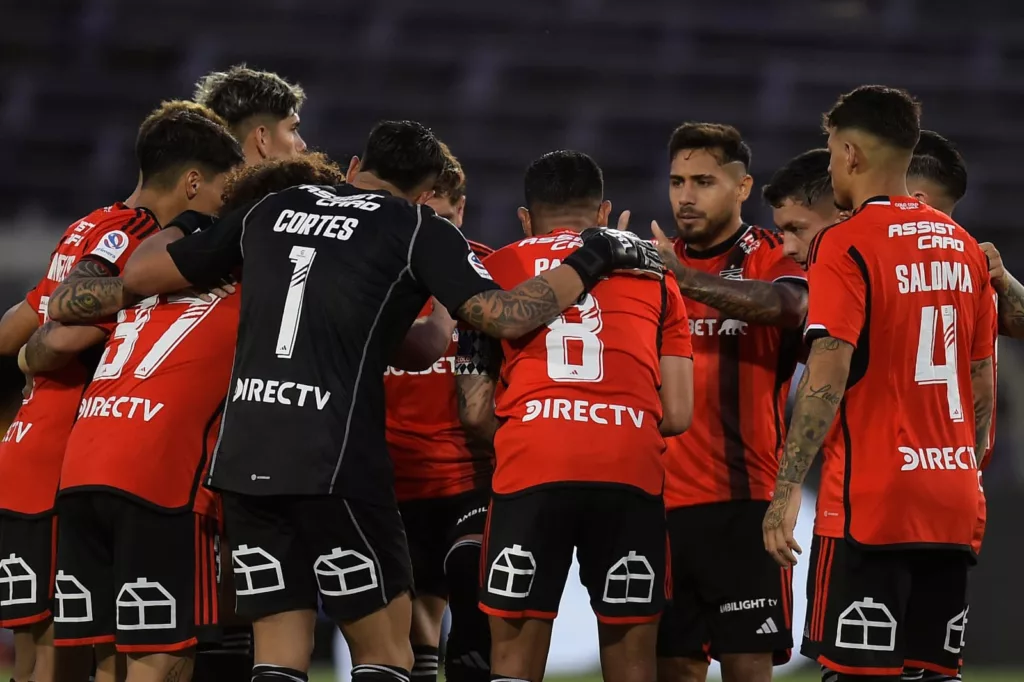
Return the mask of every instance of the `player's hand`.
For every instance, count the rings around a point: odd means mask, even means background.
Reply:
[[[576,271],[583,283],[586,291],[592,289],[602,277],[613,272],[624,272],[659,279],[664,276],[664,268],[656,248],[651,243],[641,239],[635,234],[605,227],[594,227],[584,230],[580,235],[583,241],[583,245],[563,260],[562,264],[570,267]]]
[[[209,303],[217,299],[223,299],[237,292],[235,286],[237,283],[233,278],[227,278],[218,286],[210,289],[204,292],[198,292],[198,297],[205,302]]]
[[[439,325],[447,331],[447,336],[452,337],[455,331],[458,322],[450,315],[448,311],[437,299],[431,297],[432,309],[430,315],[428,316],[431,321]]]
[[[802,492],[799,484],[778,481],[772,500],[764,518],[762,526],[764,546],[769,555],[782,567],[791,568],[797,564],[797,555],[802,554],[802,549],[793,537],[801,503]]]
[[[993,284],[998,290],[1002,291],[1005,286],[1007,275],[1000,253],[994,245],[989,242],[979,244],[988,259],[988,264],[989,274]]]
[[[624,210],[619,216],[617,223],[616,229],[623,231],[629,231],[629,222],[631,214],[630,210]]]
[[[660,227],[657,221],[652,221],[651,226],[652,233],[654,237],[654,242],[661,258],[667,269],[672,270],[678,277],[683,267],[678,258],[675,251],[675,246],[672,240],[667,237]]]

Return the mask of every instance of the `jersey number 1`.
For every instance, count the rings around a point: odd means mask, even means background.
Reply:
[[[279,358],[290,359],[293,353],[301,315],[305,289],[309,274],[316,252],[315,248],[299,246],[294,246],[291,251],[289,257],[294,267],[285,301],[276,347],[276,354]]]
[[[547,354],[547,369],[549,378],[557,382],[600,382],[603,377],[603,342],[598,335],[604,325],[596,297],[588,293],[580,303],[569,308],[548,325],[549,329],[545,339]]]
[[[915,381],[922,385],[945,384],[950,418],[955,422],[964,422],[964,414],[959,384],[957,357],[957,334],[956,325],[957,313],[953,305],[943,305],[938,309],[933,306],[922,307],[922,313],[915,371]],[[942,324],[942,335],[944,362],[936,365],[933,360],[938,324],[940,319]]]

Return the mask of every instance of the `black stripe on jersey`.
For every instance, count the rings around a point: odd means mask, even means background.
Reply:
[[[865,288],[864,317],[864,322],[857,341],[857,345],[851,357],[850,369],[846,385],[847,391],[863,378],[866,373],[870,351],[870,334],[871,316],[872,288],[867,265],[863,257],[855,247],[850,246],[847,253],[857,266],[863,280]]]
[[[218,418],[222,416],[227,399],[226,395],[224,399],[219,403],[210,418],[204,426],[202,436],[202,456],[197,466],[189,498],[189,509],[193,508],[198,490],[203,480],[207,462],[209,461],[210,453],[207,445],[209,441],[209,435],[217,422]]]
[[[129,223],[122,229],[127,233],[136,236],[139,240],[153,231],[154,224],[158,230],[159,228],[155,216],[147,209],[138,207],[135,211],[135,215]]]
[[[836,223],[825,228],[812,238],[808,250],[808,268],[816,261],[819,248],[824,235],[835,227],[843,223]]]
[[[667,318],[668,291],[665,277],[662,277],[660,284],[660,311],[656,336],[656,348],[660,359],[663,342],[663,336],[664,328]]]
[[[800,330],[781,330],[779,355],[776,363],[772,405],[775,431],[776,435],[775,451],[780,453],[784,443],[785,426],[784,422],[785,414],[784,414],[786,395],[782,395],[782,391],[792,377],[800,357],[802,346],[802,336]]]
[[[741,422],[740,342],[742,335],[718,336],[719,346],[719,375],[718,379],[720,404],[719,408],[724,445],[724,458],[729,477],[730,495],[732,499],[750,499],[750,485]],[[738,241],[729,254],[723,269],[737,269],[743,266],[747,254]]]
[[[781,245],[781,241],[776,233],[775,233],[770,230],[758,226],[754,229],[757,229],[756,236],[767,243],[770,249],[773,249]]]

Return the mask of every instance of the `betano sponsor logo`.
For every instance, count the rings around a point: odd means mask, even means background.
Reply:
[[[645,415],[644,410],[622,405],[602,403],[593,403],[583,400],[572,400],[556,398],[547,398],[542,400],[531,400],[526,403],[526,413],[521,420],[525,423],[538,419],[551,419],[605,425],[624,426],[631,425],[638,429],[642,428]]]
[[[703,319],[697,319],[689,318],[690,333],[694,336],[729,336],[746,335],[747,331],[748,323],[740,320],[732,319],[724,319],[724,320],[709,318]]]
[[[387,367],[383,376],[418,376],[434,374],[453,374],[455,370],[456,359],[454,355],[440,358],[432,365],[425,370],[417,371],[407,371],[392,367]]]

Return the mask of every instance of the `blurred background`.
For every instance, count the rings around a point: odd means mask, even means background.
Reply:
[[[968,162],[971,184],[956,217],[981,240],[995,241],[1012,271],[1024,252],[1017,213],[1021,192],[1018,161],[1024,149],[1024,3],[1013,0],[736,0],[720,3],[665,0],[387,0],[45,0],[4,3],[0,37],[0,304],[11,306],[39,279],[59,234],[73,219],[128,195],[137,181],[132,148],[138,122],[163,99],[188,97],[198,76],[239,63],[279,72],[307,89],[301,129],[307,142],[343,162],[358,152],[372,124],[382,118],[413,118],[430,125],[462,161],[469,181],[466,233],[497,248],[520,234],[514,211],[521,201],[523,170],[534,157],[557,148],[577,148],[592,154],[605,170],[607,193],[617,211],[631,209],[634,229],[645,234],[651,219],[672,226],[667,196],[667,140],[673,128],[686,120],[719,121],[737,125],[754,151],[752,173],[759,188],[779,164],[801,151],[824,144],[819,118],[840,93],[867,82],[906,87],[924,103],[924,124],[957,142]],[[1019,528],[1024,482],[1024,356],[1013,341],[1000,346],[999,430],[994,461],[986,476],[990,525],[982,559],[974,577],[967,652],[968,679],[979,679],[986,668],[1021,669],[1005,678],[1024,680],[1024,634],[1021,629],[1023,544]],[[746,220],[770,225],[770,213],[755,195],[746,206]],[[16,390],[21,379],[4,368],[3,386]],[[317,653],[330,656],[330,632],[326,629]]]

